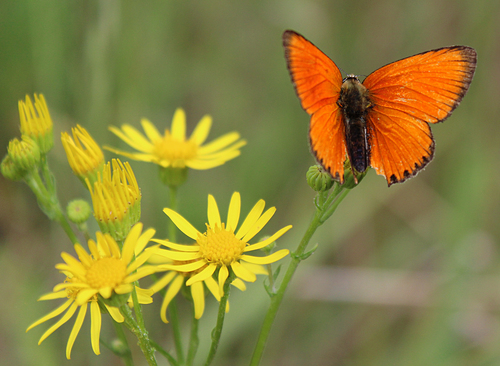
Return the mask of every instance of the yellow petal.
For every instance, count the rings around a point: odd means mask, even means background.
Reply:
[[[217,204],[214,198],[210,193],[208,196],[208,212],[207,216],[208,216],[209,225],[212,229],[216,227],[221,228],[221,220],[220,215]]]
[[[256,203],[247,216],[244,221],[242,225],[238,231],[235,235],[237,239],[241,239],[258,220],[264,209],[265,205],[265,201],[261,199]]]
[[[100,337],[101,325],[101,312],[98,305],[97,301],[91,301],[90,305],[91,321],[91,342],[92,348],[95,354],[98,355],[100,354],[99,341]]]
[[[164,208],[164,212],[174,223],[183,233],[192,239],[195,240],[197,239],[199,233],[200,232],[193,227],[188,221],[179,214],[176,212],[168,208]]]
[[[193,276],[186,282],[186,286],[189,286],[195,282],[202,281],[203,281],[207,278],[212,276],[212,275],[215,271],[217,267],[217,265],[213,263],[210,263],[209,265],[200,272],[194,276]]]
[[[204,297],[205,298],[203,286],[203,282],[196,282],[191,285],[191,294],[193,299],[194,307],[194,315],[196,319],[200,319],[203,314],[205,305]]]
[[[255,244],[249,245],[245,247],[244,252],[247,252],[255,250],[261,249],[268,245],[280,237],[286,232],[293,227],[291,226],[293,225],[289,225],[285,227],[284,227],[267,239],[261,242]]]
[[[149,140],[154,143],[155,141],[163,139],[156,127],[147,119],[143,118],[141,121],[141,124]]]
[[[259,233],[272,217],[276,211],[276,207],[271,207],[265,212],[260,217],[254,225],[252,226],[241,240],[245,242],[247,242],[251,240],[257,233]]]
[[[247,282],[255,282],[256,278],[256,275],[244,267],[238,262],[234,262],[230,265],[233,270],[236,276]]]
[[[221,136],[207,144],[199,148],[197,152],[201,155],[204,155],[219,151],[225,148],[236,141],[240,138],[240,134],[236,132],[231,132]]]
[[[39,346],[45,339],[62,325],[66,323],[72,316],[75,312],[78,307],[78,305],[74,302],[73,301],[71,305],[65,314],[59,320],[43,334],[38,343]]]
[[[234,192],[231,198],[231,199],[228,211],[227,222],[227,226],[226,228],[227,230],[235,232],[237,225],[238,225],[241,208],[241,198],[239,193],[238,192]]]
[[[247,255],[243,255],[241,256],[241,260],[247,261],[247,262],[255,264],[262,264],[260,265],[273,263],[283,258],[290,253],[288,249],[282,249],[270,255],[262,257],[251,256]]]
[[[208,115],[206,115],[202,117],[202,118],[195,128],[190,138],[190,140],[194,142],[197,146],[201,146],[205,141],[210,131],[212,123],[212,118]]]
[[[69,337],[66,349],[66,355],[67,359],[70,359],[71,350],[74,343],[83,323],[87,310],[87,304],[85,304],[81,306],[74,324]]]
[[[73,299],[68,299],[66,302],[50,313],[39,319],[30,325],[26,330],[26,332],[38,325],[59,315],[67,309],[74,301]]]
[[[226,267],[225,265],[220,268],[218,278],[219,290],[219,294],[221,298],[224,294],[223,288],[229,273],[227,266]]]
[[[184,281],[184,276],[178,274],[168,289],[161,307],[160,313],[162,321],[165,323],[169,323],[168,322],[166,315],[166,311],[168,306],[171,301],[177,294],[180,290]]]
[[[175,111],[174,115],[171,128],[172,138],[176,139],[180,141],[185,141],[186,119],[185,113],[183,109],[179,108]]]

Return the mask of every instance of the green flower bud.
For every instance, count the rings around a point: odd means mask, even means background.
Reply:
[[[311,166],[308,170],[306,174],[306,178],[309,185],[313,190],[320,192],[324,191],[328,191],[333,185],[335,181],[332,179],[331,175],[327,172],[319,165],[314,165],[316,166]]]
[[[9,142],[8,149],[8,153],[13,163],[17,165],[20,169],[29,171],[35,168],[39,164],[40,160],[40,150],[37,144],[29,136],[23,135],[21,141],[15,138]]]
[[[6,178],[14,181],[18,181],[22,179],[26,175],[27,171],[23,169],[13,162],[10,156],[7,153],[3,159],[1,163],[0,168],[2,175]]]
[[[68,204],[67,209],[67,213],[68,219],[72,222],[76,224],[81,224],[87,221],[90,216],[91,212],[91,208],[90,204],[86,201],[82,199],[75,199]]]

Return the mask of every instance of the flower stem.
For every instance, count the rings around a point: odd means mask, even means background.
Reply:
[[[170,201],[169,204],[169,208],[173,210],[173,211],[177,211],[177,186],[174,186],[170,185],[169,188],[169,197]],[[175,243],[176,241],[176,230],[177,230],[176,226],[172,220],[169,220],[169,225],[168,229],[169,239],[170,241]]]
[[[145,329],[141,329],[139,325],[134,318],[132,314],[131,310],[127,304],[125,304],[120,307],[121,312],[125,319],[125,323],[127,327],[135,334],[138,339],[138,344],[142,351],[147,361],[149,366],[156,366],[157,364],[155,356],[155,349],[150,342],[148,333]]]
[[[319,226],[325,222],[333,213],[350,190],[342,188],[343,187],[337,184],[332,193],[326,198],[326,193],[319,192],[315,200],[317,209],[296,251],[291,256],[292,259],[289,265],[279,288],[275,295],[271,297],[271,302],[265,317],[250,364],[251,366],[255,366],[259,365],[271,329],[278,310],[280,306],[287,288],[299,264],[304,258],[304,253],[308,245],[311,238]]]
[[[191,366],[193,363],[198,347],[199,344],[198,331],[199,320],[195,318],[193,313],[193,316],[191,328],[190,342],[187,357],[186,364],[187,366]]]
[[[108,344],[105,344],[110,350],[122,359],[126,366],[133,366],[133,362],[130,349],[128,343],[125,333],[123,329],[123,324],[113,321],[113,326],[114,324],[116,334],[123,346],[123,350],[118,354],[115,348]],[[104,343],[104,342],[101,338],[101,342]]]
[[[172,329],[174,337],[174,341],[178,364],[183,365],[184,363],[184,355],[182,343],[182,339],[180,329],[179,316],[177,308],[177,303],[175,297],[169,305],[170,319],[172,325]]]
[[[219,305],[217,321],[215,328],[212,331],[212,341],[209,353],[205,362],[205,366],[209,366],[213,360],[217,351],[222,331],[226,310],[226,308],[230,290],[230,284],[234,279],[234,275],[230,275],[226,280],[223,290],[224,294],[221,299]]]

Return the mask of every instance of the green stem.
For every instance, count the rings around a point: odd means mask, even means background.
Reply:
[[[169,204],[169,208],[173,210],[173,211],[177,211],[177,186],[169,186],[169,197],[170,201]],[[169,220],[169,228],[168,226],[169,239],[170,241],[175,243],[176,241],[176,232],[177,228],[172,220]]]
[[[117,337],[123,345],[123,350],[118,351],[116,348],[111,345],[106,345],[112,352],[121,358],[124,362],[126,366],[133,366],[133,362],[130,348],[124,331],[121,323],[118,323],[114,321],[111,323],[113,323]],[[104,342],[101,340],[102,344]]]
[[[121,312],[125,319],[125,324],[129,330],[130,330],[135,334],[138,339],[139,343],[138,343],[147,361],[149,366],[156,366],[157,364],[155,356],[155,349],[150,342],[148,333],[145,329],[141,329],[139,325],[136,321],[133,316],[130,308],[127,303],[120,307]]]
[[[316,201],[317,209],[296,251],[291,256],[292,259],[289,265],[279,288],[275,295],[271,299],[270,305],[265,317],[250,364],[251,366],[255,366],[259,365],[271,329],[278,310],[280,306],[288,286],[297,268],[308,245],[310,240],[317,229],[327,218],[331,216],[340,203],[345,197],[350,190],[343,188],[337,185],[333,192],[326,198],[322,193],[318,193]]]
[[[174,341],[177,357],[178,363],[182,365],[184,364],[184,353],[182,344],[182,340],[180,328],[179,316],[177,308],[177,303],[175,297],[171,302],[168,307],[170,315],[170,322],[172,325],[172,329],[174,337]]]
[[[198,332],[199,320],[194,317],[194,311],[193,314],[193,318],[191,328],[190,342],[188,351],[186,364],[187,366],[191,366],[193,363],[198,347],[199,343]]]
[[[209,353],[205,362],[205,366],[209,366],[213,360],[217,351],[222,331],[226,310],[226,308],[230,290],[230,283],[234,280],[234,276],[230,275],[226,280],[223,288],[224,294],[221,299],[219,305],[217,321],[215,328],[212,331],[212,341]]]

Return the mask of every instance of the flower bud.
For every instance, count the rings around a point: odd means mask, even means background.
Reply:
[[[306,178],[309,185],[313,190],[320,192],[324,191],[328,191],[333,185],[335,181],[334,181],[329,173],[325,171],[322,167],[318,165],[314,165],[309,168],[306,174]]]
[[[6,154],[1,163],[0,168],[2,175],[6,178],[14,181],[18,181],[22,179],[26,175],[27,171],[23,169],[13,162],[11,158],[8,154]]]
[[[68,219],[72,222],[76,224],[81,224],[87,221],[90,216],[91,212],[91,208],[89,203],[82,199],[75,199],[70,202],[67,207],[67,213]]]
[[[34,94],[35,101],[34,105],[27,94],[25,101],[20,100],[18,104],[20,117],[20,127],[21,133],[33,139],[39,147],[41,154],[46,154],[52,148],[54,143],[53,138],[53,125],[44,96],[42,94],[38,95]]]
[[[12,139],[9,143],[8,148],[8,153],[13,163],[18,166],[20,170],[27,170],[25,171],[33,170],[39,164],[40,160],[40,150],[36,142],[29,137],[23,134],[21,141],[16,138]]]

